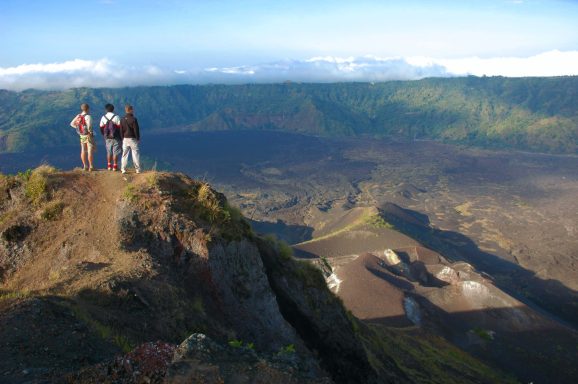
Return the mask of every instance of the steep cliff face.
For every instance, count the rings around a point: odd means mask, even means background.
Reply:
[[[194,333],[206,335],[188,342],[175,357],[171,375],[178,375],[178,364],[198,360],[197,352],[210,337],[212,350],[228,350],[232,358],[221,361],[218,354],[208,354],[205,363],[186,372],[185,377],[195,377],[207,363],[213,367],[215,380],[230,378],[227,370],[234,366],[252,367],[266,376],[285,378],[280,382],[376,382],[378,378],[355,331],[355,325],[338,300],[329,292],[319,271],[280,252],[278,244],[255,236],[238,212],[227,204],[225,198],[207,185],[182,175],[154,173],[124,177],[111,173],[58,172],[47,166],[25,175],[2,177],[0,272],[0,332],[10,343],[0,345],[0,373],[15,382],[31,379],[53,379],[67,373],[73,382],[97,382],[105,377],[103,371],[137,382],[113,357],[142,343],[157,340],[176,344]],[[24,336],[32,328],[45,337],[27,340]],[[170,366],[170,360],[156,377],[160,381]],[[7,333],[7,327],[14,327],[14,320],[22,326],[15,332]],[[62,341],[66,339],[66,348],[57,348]],[[100,368],[86,368],[96,362]]]
[[[447,367],[475,366],[476,362],[437,340],[365,325],[344,308],[340,300],[328,290],[322,273],[313,265],[293,258],[287,245],[255,235],[238,211],[228,205],[225,197],[206,184],[179,174],[153,172],[126,176],[111,172],[60,172],[47,166],[16,176],[0,176],[0,366],[0,382],[20,383],[53,382],[88,383],[252,383],[256,382],[295,383],[391,383],[505,382],[502,376],[476,369],[480,374],[466,376]]]

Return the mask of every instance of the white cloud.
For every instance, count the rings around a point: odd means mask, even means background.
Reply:
[[[489,76],[498,76],[498,75],[510,77],[535,76],[553,76],[578,75],[578,51],[571,51],[563,52],[555,50],[524,58],[508,57],[483,59],[475,57],[462,59],[444,60],[438,60],[437,63],[444,66],[450,72],[457,75],[463,75],[470,74],[478,76],[486,75]]]
[[[510,57],[496,58],[481,58],[475,57],[456,59],[437,59],[426,57],[403,57],[383,58],[372,56],[342,58],[338,57],[315,57],[305,60],[288,60],[256,65],[229,67],[216,67],[201,69],[168,69],[155,66],[126,66],[104,59],[94,61],[77,59],[60,63],[38,64],[26,64],[14,67],[0,68],[0,89],[21,90],[29,88],[48,89],[63,89],[75,87],[111,87],[145,85],[218,83],[279,82],[287,80],[309,82],[414,80],[429,77],[445,77],[471,75],[504,76],[514,77],[527,76],[551,76],[578,75],[578,51],[551,51],[523,58]]]

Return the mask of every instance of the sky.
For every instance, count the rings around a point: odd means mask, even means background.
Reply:
[[[58,89],[83,86],[110,87],[161,84],[177,84],[277,82],[289,80],[315,82],[410,80],[434,76],[547,76],[578,75],[578,0],[292,0],[85,0],[81,2],[66,0],[0,0],[0,88],[18,90],[29,88]]]

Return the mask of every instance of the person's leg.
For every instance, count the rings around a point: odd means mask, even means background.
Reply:
[[[121,156],[122,151],[121,146],[122,148],[122,144],[120,140],[115,140],[113,146],[113,152],[112,150],[113,158],[113,171],[117,171],[118,169],[118,158],[120,154]]]
[[[95,146],[94,147],[94,142],[91,140],[89,140],[88,144],[87,142],[88,161],[89,165],[89,169],[90,171],[94,170],[93,162]]]
[[[121,168],[121,172],[124,173],[126,172],[126,168],[128,160],[129,151],[130,147],[128,145],[128,139],[124,139],[122,145],[122,149]]]
[[[140,165],[140,153],[138,140],[134,139],[131,148],[132,158],[134,165],[136,173],[140,173],[141,170]]]
[[[87,145],[88,144],[80,142],[81,150],[80,157],[83,164],[83,169],[87,169],[87,162],[86,158],[87,152]]]
[[[112,144],[110,140],[105,138],[105,144],[107,163],[107,168],[109,171],[112,170]]]

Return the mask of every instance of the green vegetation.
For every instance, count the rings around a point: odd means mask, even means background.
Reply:
[[[80,306],[81,305],[70,304],[69,307],[76,317],[93,329],[100,338],[111,341],[121,349],[125,353],[131,352],[135,345],[126,336],[107,325],[100,322],[85,309]]]
[[[149,187],[154,189],[158,187],[158,174],[156,171],[152,171],[147,175],[146,180]]]
[[[373,83],[225,85],[146,87],[114,89],[74,89],[58,92],[29,90],[21,92],[0,91],[0,105],[9,106],[0,110],[0,152],[35,149],[74,143],[77,139],[72,129],[67,133],[64,128],[78,109],[81,100],[100,106],[109,101],[121,105],[129,101],[140,108],[139,121],[153,131],[200,131],[261,129],[329,136],[353,136],[364,135],[408,140],[429,139],[487,147],[520,149],[556,153],[577,153],[578,136],[578,77],[535,78],[468,77],[464,78],[433,78],[416,81],[396,81]]]
[[[327,285],[324,277],[322,271],[318,267],[307,261],[295,260],[295,267],[293,271],[296,277],[301,281],[308,287],[320,289],[326,289]]]
[[[48,176],[56,171],[54,168],[46,165],[43,165],[30,172],[26,171],[22,177],[25,181],[25,194],[33,204],[39,204],[42,200],[47,198],[48,194],[49,181]]]
[[[0,301],[7,300],[12,300],[17,299],[26,298],[30,296],[30,293],[27,291],[0,291]]]
[[[242,348],[246,349],[255,350],[255,346],[254,343],[251,342],[244,344],[245,343],[241,340],[233,339],[228,342],[228,345],[234,348]]]
[[[207,243],[221,237],[227,240],[239,240],[247,236],[251,236],[251,229],[238,209],[228,204],[224,195],[212,189],[209,184],[161,172],[157,176],[155,182],[159,195],[171,194],[175,199],[172,208],[177,212],[185,214],[204,226],[206,230],[206,237]],[[146,180],[149,187],[150,181]]]
[[[243,342],[244,341],[240,340],[233,339],[228,342],[229,346],[236,348],[242,348],[243,344]]]
[[[518,383],[515,379],[485,364],[438,336],[432,335],[417,329],[397,329],[374,325],[368,327],[364,326],[360,334],[373,367],[378,370],[387,369],[383,365],[384,357],[392,358],[397,366],[407,375],[411,382],[420,383],[460,384],[465,383]]]
[[[390,223],[388,222],[379,215],[377,214],[371,216],[366,220],[367,224],[373,228],[378,229],[394,229],[394,226]]]
[[[60,218],[65,205],[62,201],[53,201],[49,203],[48,203],[44,209],[41,214],[41,218],[45,220],[52,221],[56,220]]]
[[[273,235],[266,235],[265,239],[277,252],[282,259],[287,260],[292,258],[293,254],[293,250],[290,245],[289,245],[284,241],[279,239]]]
[[[128,184],[125,188],[122,194],[123,199],[130,202],[135,202],[137,199],[137,191],[136,187],[132,184]]]
[[[296,353],[296,350],[294,344],[290,344],[283,347],[279,350],[278,354],[292,354]]]
[[[487,330],[480,328],[477,327],[471,330],[471,331],[483,340],[488,341],[494,340],[491,332]]]

